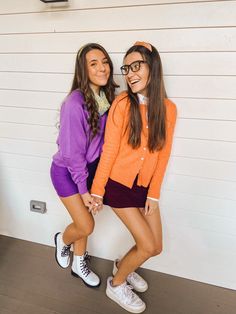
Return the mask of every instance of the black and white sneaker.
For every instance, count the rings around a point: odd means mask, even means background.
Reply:
[[[58,232],[59,233],[55,234],[54,239],[56,248],[55,249],[55,257],[57,262],[59,266],[63,268],[67,268],[69,266],[70,262],[70,245],[66,245],[63,241],[62,237],[62,233]]]
[[[96,287],[100,285],[100,278],[89,268],[88,264],[89,256],[87,252],[87,250],[84,255],[80,256],[78,256],[74,255],[72,266],[71,274],[76,277],[80,277],[87,286],[92,287]]]

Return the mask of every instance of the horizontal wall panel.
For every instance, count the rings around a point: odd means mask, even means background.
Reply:
[[[62,227],[71,222],[71,218],[61,202],[56,192],[50,179],[46,181],[44,187],[36,186],[34,184],[20,183],[12,178],[4,180],[4,185],[1,190],[0,206],[2,210],[1,213],[2,215],[4,211],[9,213],[9,218],[12,217],[12,219],[17,221],[20,217],[26,213],[33,217],[46,217],[52,216],[54,219],[54,223],[52,223],[53,228],[57,228],[57,224],[61,225],[60,231]],[[30,211],[30,201],[31,199],[46,202],[47,212],[43,215]],[[44,228],[44,232],[49,227],[48,223],[46,221]],[[1,218],[0,225],[0,229],[4,225]],[[52,237],[49,241],[53,240],[55,232],[58,232],[58,228],[54,233]],[[41,230],[42,226],[38,225],[39,230]],[[15,198],[11,197],[14,192]],[[12,208],[14,211],[14,216],[12,213]],[[53,246],[53,241],[49,244]],[[40,242],[45,244],[45,241]],[[11,222],[7,220],[8,224]]]
[[[235,100],[204,99],[184,98],[171,98],[173,102],[177,105],[179,118],[188,118],[207,119],[236,120],[236,109]],[[56,110],[59,112],[61,104],[66,96],[66,92],[62,93],[52,92],[48,92],[16,90],[0,90],[0,106],[4,106],[13,107],[49,109]]]
[[[236,142],[229,142],[209,140],[193,139],[181,138],[175,137],[173,144],[172,151],[172,156],[178,156],[194,158],[201,158],[205,159],[218,160],[236,162]]]
[[[56,220],[60,221],[59,215],[65,218],[68,214],[64,207],[60,201],[52,185],[51,181],[45,182],[45,186],[43,187],[34,186],[34,184],[28,184],[24,183],[20,184],[16,181],[11,179],[6,181],[2,189],[2,196],[0,200],[0,204],[1,208],[5,211],[10,210],[14,208],[17,209],[18,215],[20,216],[26,212],[29,212],[30,215],[38,217],[44,216],[30,211],[30,200],[32,199],[41,201],[46,202],[47,206],[47,211],[45,215],[46,216],[53,215]],[[15,199],[11,197],[12,193],[9,188],[11,185],[12,190],[16,196]],[[14,201],[17,199],[17,202]]]
[[[201,27],[210,27],[231,26],[235,24],[235,15],[236,1],[222,2],[201,2],[177,4],[168,4],[160,6],[141,6],[110,8],[96,10],[56,11],[40,13],[9,15],[1,15],[0,28],[2,34],[16,33],[43,32],[87,31],[126,30],[136,30],[137,26],[133,21],[139,16],[149,17],[140,19],[139,18],[138,29],[178,28]],[[91,23],[91,20],[96,20],[98,13],[100,17],[99,24]],[[122,23],[119,22],[122,16]]]
[[[205,99],[183,98],[172,98],[173,102],[177,105],[178,111],[178,117],[184,118],[207,119],[212,120],[210,119],[229,120],[236,120],[236,100],[224,99]]]
[[[19,0],[15,2],[11,1],[4,2],[6,1],[1,1],[0,6],[0,10],[1,14],[11,14],[18,13],[35,12],[39,11],[44,10],[45,6],[41,1],[33,0]]]
[[[18,140],[7,138],[1,138],[0,136],[0,153],[4,153],[19,154],[23,155],[44,157],[51,158],[52,155],[56,152],[57,148],[57,147],[56,143],[50,143],[36,142],[24,140]]]
[[[21,123],[25,124],[29,124],[51,126],[56,126],[59,121],[59,111],[46,110],[36,109],[23,108],[7,107],[0,106],[0,121],[3,122]]]
[[[184,176],[178,175],[172,175],[170,174],[166,176],[166,181],[164,182],[163,189],[168,190],[195,195],[214,197],[223,199],[236,200],[236,196],[235,192],[236,188],[236,183],[234,182],[220,181],[195,177]]]
[[[175,229],[176,223],[167,225],[168,233],[167,237],[164,236],[164,249],[162,254],[155,259],[151,269],[155,269],[160,263],[159,271],[182,277],[199,281],[219,286],[235,289],[236,287],[236,283],[234,273],[234,267],[236,260],[236,256],[234,250],[231,249],[235,247],[236,237],[228,235],[224,235],[217,232],[195,229],[184,227]],[[151,261],[148,261],[145,265],[146,267],[150,267]],[[207,297],[206,295],[206,304],[208,304]],[[196,250],[196,248],[201,248],[200,250]]]
[[[5,138],[21,139],[26,140],[38,141],[49,142],[54,143],[56,140],[56,136],[57,138],[58,131],[55,127],[30,125],[19,124],[0,122],[0,137]]]
[[[74,66],[76,58],[76,54],[0,54],[0,67],[1,71],[6,71],[11,72],[9,71],[20,72],[46,72],[65,73],[74,74]]]
[[[15,90],[0,90],[0,106],[16,107],[29,108],[36,108],[45,109],[60,110],[61,104],[66,97],[66,93],[48,92],[33,91]]]
[[[43,173],[48,173],[50,167],[51,161],[52,160],[48,158],[44,158],[29,156],[25,156],[13,154],[5,153],[0,153],[0,168],[2,172],[6,168],[12,168],[25,170],[42,172]]]
[[[235,236],[236,238],[236,229],[235,227],[236,223],[236,219],[222,217],[209,215],[197,212],[191,211],[191,206],[189,206],[189,209],[183,210],[179,209],[177,210],[173,208],[171,210],[171,215],[169,210],[167,208],[164,215],[167,225],[174,225],[178,220],[178,225],[180,228],[185,227],[189,227],[193,229],[196,229],[216,232],[219,234]]]
[[[24,184],[32,184],[35,188],[39,187],[43,187],[46,185],[51,185],[50,172],[48,168],[48,172],[36,171],[20,169],[12,168],[3,168],[2,170],[2,174],[10,181],[15,180],[13,181],[18,182]]]
[[[221,53],[217,52],[212,52],[204,53],[198,52],[200,53],[161,53],[161,57],[163,66],[164,75],[236,75],[236,62],[233,61],[236,59],[236,52]],[[1,71],[28,72],[38,72],[69,73],[73,73],[76,54],[66,54],[0,54],[0,67]],[[123,58],[124,54],[112,53],[110,55],[114,65],[114,74],[120,74],[120,68],[123,62]]]
[[[0,89],[13,89],[24,90],[43,91],[64,92],[68,91],[72,83],[73,78],[71,74],[51,74],[29,73],[10,73],[0,72]]]
[[[229,162],[218,161],[189,158],[179,157],[172,157],[169,164],[168,170],[169,173],[179,175],[193,176],[212,179],[230,181],[236,181],[236,159],[235,163]]]
[[[47,245],[54,246],[53,241],[55,233],[59,230],[65,229],[66,225],[70,224],[71,222],[69,215],[65,212],[57,210],[60,215],[60,220],[55,214],[53,215],[47,213],[42,215],[42,214],[31,212],[29,208],[29,201],[25,202],[21,201],[21,203],[14,207],[10,207],[14,209],[12,210],[19,211],[23,206],[27,209],[18,216],[20,217],[12,217],[12,211],[8,208],[2,212],[2,217],[3,221],[1,224],[1,234],[15,238],[42,244]],[[52,311],[46,311],[44,307],[43,312],[44,314],[48,314]],[[39,286],[39,280],[33,284]],[[15,289],[19,290],[18,285]],[[31,306],[30,311],[34,310]],[[40,258],[39,256],[34,258]],[[42,230],[42,225],[43,227],[43,233]],[[38,236],[40,233],[40,237]],[[35,290],[33,286],[34,292]]]
[[[232,99],[236,99],[236,89],[232,87],[236,85],[236,76],[229,77],[225,76],[220,76],[216,77],[212,76],[169,76],[165,77],[165,81],[166,85],[167,93],[171,98],[178,97],[208,98],[217,98]]]
[[[226,217],[236,219],[236,200],[230,200],[211,197],[197,195],[193,195],[189,194],[172,191],[164,190],[161,195],[161,209],[165,207],[165,214],[167,211],[167,215],[171,215],[169,212],[170,210],[177,209],[191,210],[197,213],[204,213],[209,215]]]
[[[214,140],[231,141],[236,142],[236,121],[221,121],[205,120],[183,119],[179,119],[175,132],[175,136],[177,137],[190,138]]]
[[[169,75],[224,75],[236,75],[236,64],[235,60],[236,58],[236,52],[200,52],[196,53],[162,53],[161,55],[163,67],[164,74]]]
[[[17,0],[17,2],[15,3],[11,1],[5,1],[0,3],[0,11],[2,15],[8,13],[12,14],[17,13],[27,13],[48,11],[57,10],[78,10],[99,8],[110,7],[110,8],[118,6],[124,6],[143,5],[143,0],[109,0],[109,4],[106,0],[92,2],[85,0],[71,0],[67,3],[51,3],[45,4],[37,0]],[[171,3],[181,3],[190,2],[190,0],[149,0],[144,3],[147,5],[155,4],[159,5]],[[215,2],[215,0],[194,0],[194,2]]]
[[[236,77],[219,76],[219,77],[206,76],[202,77],[198,76],[166,76],[165,80],[167,92],[170,98],[179,97],[208,98],[215,98],[236,99],[236,89],[232,88],[236,83]],[[27,73],[12,73],[0,72],[0,89],[12,89],[40,91],[63,92],[67,92],[71,85],[73,76],[71,74]],[[123,77],[120,75],[115,75],[114,77],[117,82],[121,85],[121,89],[125,88]]]
[[[223,260],[225,260],[225,256],[228,255],[235,260],[236,258],[235,250],[231,250],[235,245],[236,237],[233,235],[225,234],[220,232],[188,227],[176,228],[176,221],[173,223],[166,224],[166,227],[169,232],[169,238],[167,241],[169,245],[167,249],[172,251],[172,254],[176,253],[180,245],[179,241],[182,240],[182,245],[184,245],[185,249],[182,248],[182,262],[189,254],[189,248],[193,255],[205,256],[205,262],[212,261],[212,265],[215,264],[220,268],[224,265]],[[220,253],[218,257],[219,263],[214,263],[213,261],[216,253]],[[199,247],[202,249],[197,251],[195,247]],[[189,256],[188,259],[191,260],[193,256]],[[194,270],[199,271],[199,266]],[[197,262],[201,261],[201,257]],[[192,261],[190,264],[194,263]],[[188,233],[185,232],[188,230]]]
[[[209,28],[189,29],[148,30],[120,31],[115,32],[116,39],[114,42],[114,32],[108,31],[99,33],[99,38],[97,32],[79,33],[70,33],[34,34],[18,34],[0,35],[0,49],[1,53],[15,52],[24,53],[30,52],[35,53],[76,53],[81,46],[89,42],[98,42],[106,48],[110,52],[123,53],[137,40],[143,40],[152,43],[161,52],[201,51],[209,51],[236,52],[236,28],[232,27],[230,28],[221,28],[213,29]]]
[[[71,218],[60,202],[53,188],[51,181],[47,180],[45,183],[44,187],[42,187],[32,184],[19,183],[19,181],[10,180],[6,180],[2,189],[1,190],[1,194],[0,205],[2,210],[1,213],[1,219],[0,223],[1,233],[4,231],[5,233],[14,237],[41,243],[53,245],[53,238],[55,233],[63,229],[71,222]],[[44,215],[30,211],[30,200],[37,200],[46,202],[47,211]],[[40,239],[37,234],[41,234]],[[15,233],[12,235],[13,228]],[[35,182],[37,182],[37,178],[35,178]],[[12,196],[14,193],[14,199]],[[42,230],[42,225],[43,227],[43,233]]]

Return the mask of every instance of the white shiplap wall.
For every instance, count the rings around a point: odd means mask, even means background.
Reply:
[[[70,0],[68,5],[47,5],[37,0],[11,0],[0,3],[0,207],[0,233],[53,246],[53,234],[64,227],[70,220],[68,215],[58,200],[50,183],[49,172],[51,156],[56,150],[55,141],[57,134],[58,109],[71,84],[75,53],[82,44],[95,41],[103,45],[109,52],[114,62],[116,78],[121,85],[121,90],[125,86],[119,73],[124,52],[135,40],[143,40],[152,42],[161,53],[168,95],[178,106],[178,119],[171,159],[163,186],[161,205],[164,229],[164,251],[161,256],[152,259],[145,264],[147,268],[225,287],[236,289],[236,91],[236,29],[235,25],[236,1],[140,0],[106,0],[100,1]],[[96,219],[96,230],[90,241],[90,252],[94,255],[111,259],[124,252],[132,242],[127,231],[107,207]],[[29,203],[31,199],[46,201],[48,212],[44,215],[29,212]]]

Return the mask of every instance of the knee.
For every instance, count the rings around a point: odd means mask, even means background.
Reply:
[[[140,253],[143,257],[145,260],[151,257],[152,255],[153,257],[154,248],[154,244],[150,242],[141,248],[140,249]]]
[[[92,220],[88,222],[86,222],[86,224],[78,226],[76,226],[77,231],[78,235],[85,237],[87,237],[92,234],[92,233],[94,229],[94,225],[95,225],[93,220]]]
[[[162,251],[162,246],[161,244],[157,244],[154,242],[150,241],[147,246],[146,244],[141,250],[142,251],[142,255],[143,255],[145,259],[147,259],[151,257],[159,255]]]
[[[85,226],[84,225],[82,231],[84,235],[84,236],[88,236],[91,235],[94,229],[94,221],[92,221]]]
[[[154,245],[153,249],[152,254],[153,257],[158,255],[161,254],[162,250],[162,244],[163,243]]]

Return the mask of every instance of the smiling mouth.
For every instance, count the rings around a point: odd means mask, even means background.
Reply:
[[[133,80],[128,83],[132,86],[133,86],[139,82],[139,80]]]
[[[108,78],[104,76],[102,77],[97,77],[98,80],[106,80]]]

